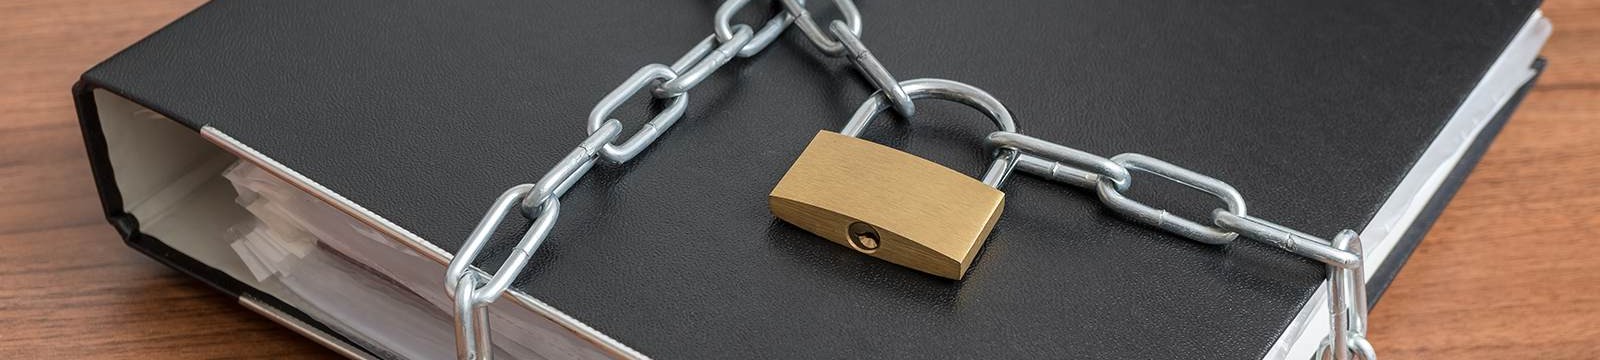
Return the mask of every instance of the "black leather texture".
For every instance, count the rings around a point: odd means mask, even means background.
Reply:
[[[1006,210],[964,281],[949,281],[864,256],[772,218],[765,196],[818,129],[838,129],[871,91],[847,60],[823,56],[793,27],[761,55],[733,61],[691,92],[687,115],[646,152],[625,165],[601,163],[563,198],[561,220],[515,286],[647,355],[660,358],[1257,358],[1263,355],[1324,277],[1321,265],[1246,239],[1224,247],[1201,244],[1122,218],[1100,205],[1095,195],[1018,173],[1005,185]],[[1252,214],[1322,236],[1365,225],[1536,6],[1538,1],[1132,1],[862,1],[865,44],[900,79],[943,77],[983,88],[1009,106],[1024,133],[1103,155],[1139,152],[1221,179],[1242,191]],[[717,1],[607,1],[223,0],[210,3],[84,74],[84,82],[122,95],[195,128],[210,125],[447,250],[456,249],[495,196],[511,185],[534,182],[585,136],[584,120],[596,102],[642,65],[671,62],[709,33]],[[979,139],[993,128],[978,112],[950,102],[920,101],[913,120],[883,115],[865,136],[975,175],[987,160]],[[1150,175],[1136,174],[1133,197],[1194,217],[1222,204]],[[511,221],[479,265],[496,267],[526,222]],[[641,94],[617,114],[632,134],[656,106]],[[754,24],[774,9],[754,4],[739,19]],[[837,14],[826,0],[810,6],[823,19]]]

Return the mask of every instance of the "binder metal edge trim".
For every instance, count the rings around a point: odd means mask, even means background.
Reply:
[[[316,342],[347,358],[357,360],[376,360],[377,358],[343,340],[337,338],[328,333],[260,301],[254,296],[246,293],[239,296],[238,301],[241,305],[272,321]]]

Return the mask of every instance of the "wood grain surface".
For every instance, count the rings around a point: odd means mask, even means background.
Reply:
[[[241,307],[233,300],[124,246],[100,214],[68,89],[82,71],[202,3],[198,0],[0,0],[0,358],[335,358],[329,351]],[[1600,357],[1600,212],[1600,12],[1600,0],[1548,0],[1543,7],[1557,29],[1543,52],[1551,66],[1373,312],[1371,338],[1382,355],[1390,359],[1586,359]]]

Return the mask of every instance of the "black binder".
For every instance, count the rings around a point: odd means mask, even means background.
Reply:
[[[499,336],[522,339],[544,357],[773,358],[1269,358],[1299,355],[1324,273],[1322,265],[1253,241],[1208,246],[1126,220],[1099,205],[1093,194],[1019,174],[1007,183],[1005,213],[964,281],[950,281],[857,254],[772,218],[764,198],[817,129],[837,130],[872,89],[844,59],[822,56],[793,28],[757,57],[736,59],[693,91],[686,116],[639,157],[624,166],[599,164],[563,198],[563,216],[526,271],[491,311],[530,318],[531,328],[496,328]],[[231,192],[178,194],[178,186],[219,179],[216,159],[236,159],[260,167],[418,255],[416,266],[442,268],[495,196],[508,187],[534,181],[585,136],[584,118],[597,101],[641,65],[670,62],[709,33],[717,2],[697,1],[211,1],[85,73],[73,90],[106,216],[129,245],[352,357],[413,357],[395,345],[327,323],[333,314],[297,307],[215,259],[229,255],[216,217],[234,213]],[[1535,1],[1185,1],[862,2],[863,39],[896,76],[950,78],[985,89],[1006,104],[1027,134],[1099,154],[1142,152],[1225,181],[1242,191],[1253,213],[1322,237],[1348,227],[1365,233],[1375,302],[1543,67],[1534,57],[1549,31]],[[958,105],[919,102],[917,117],[876,122],[864,136],[970,173],[982,168],[987,120]],[[1157,185],[1134,189],[1131,196],[1196,215],[1215,207],[1199,195]],[[618,115],[630,135],[653,110],[641,94]],[[518,236],[508,230],[482,256],[481,268],[496,268]],[[440,286],[395,296],[425,298],[445,292]],[[739,17],[749,24],[770,15],[777,5]],[[818,17],[832,16],[826,1],[812,1]],[[382,280],[385,269],[357,265]]]

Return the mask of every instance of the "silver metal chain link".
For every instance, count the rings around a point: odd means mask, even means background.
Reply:
[[[914,107],[911,96],[867,48],[859,38],[862,32],[860,14],[852,0],[833,0],[844,19],[832,21],[826,31],[820,27],[800,0],[781,0],[788,12],[796,15],[796,24],[814,45],[824,54],[830,56],[847,56],[856,67],[892,105],[899,115],[910,118],[914,113]]]
[[[980,89],[949,80],[927,78],[898,82],[859,38],[863,28],[860,14],[852,0],[832,0],[843,18],[831,21],[825,30],[805,7],[805,0],[778,0],[785,8],[757,30],[748,25],[732,23],[732,18],[751,0],[727,0],[714,13],[713,32],[670,65],[650,64],[641,68],[598,102],[586,120],[589,136],[534,184],[521,184],[508,189],[498,197],[447,267],[447,291],[454,301],[458,359],[490,359],[493,351],[489,329],[487,306],[504,294],[552,229],[560,211],[560,197],[601,158],[623,164],[638,155],[683,116],[691,90],[735,57],[751,57],[766,48],[793,22],[824,55],[846,57],[876,89],[841,133],[858,135],[873,116],[889,108],[908,118],[915,114],[913,98],[932,97],[963,102],[980,109],[1004,109],[1003,105]],[[1353,230],[1343,230],[1330,241],[1248,215],[1242,195],[1227,183],[1145,155],[1128,152],[1108,158],[1018,133],[1009,114],[990,113],[1003,130],[991,133],[984,142],[996,151],[997,159],[983,180],[998,187],[1014,169],[1055,181],[1095,191],[1106,206],[1131,219],[1207,244],[1227,244],[1242,235],[1324,263],[1327,267],[1331,331],[1318,353],[1317,359],[1376,359],[1373,349],[1365,337],[1367,310],[1361,241]],[[1153,174],[1213,195],[1227,205],[1212,212],[1211,225],[1185,219],[1124,196],[1132,184],[1131,169]],[[513,206],[532,222],[511,254],[492,275],[470,268]],[[668,104],[636,133],[619,144],[621,123],[610,115],[635,93],[646,90]],[[967,93],[945,94],[942,89],[965,89]]]

